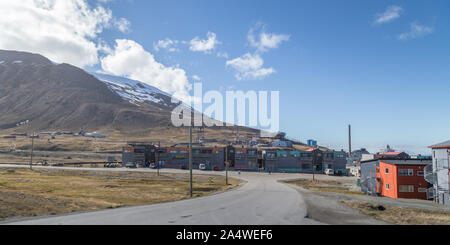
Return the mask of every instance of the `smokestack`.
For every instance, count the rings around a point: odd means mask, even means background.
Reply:
[[[352,157],[352,153],[351,142],[351,126],[349,123],[348,129],[349,139],[348,137],[349,141],[349,157]]]

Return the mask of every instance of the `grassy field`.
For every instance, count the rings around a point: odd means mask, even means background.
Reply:
[[[24,217],[61,214],[79,211],[86,211],[137,205],[142,205],[174,201],[189,198],[188,185],[189,181],[187,174],[163,174],[159,176],[152,173],[120,172],[86,171],[77,171],[45,169],[33,170],[0,168],[0,219],[19,216]],[[225,177],[217,176],[194,176],[194,196],[197,197],[236,187],[241,181],[234,179],[230,179],[230,186],[225,186]]]
[[[406,208],[402,207],[386,206],[381,207],[372,203],[356,201],[343,201],[342,203],[347,206],[355,209],[359,211],[364,214],[391,224],[402,225],[450,225],[450,212],[433,210],[429,210]]]
[[[352,182],[346,181],[323,180],[301,179],[295,179],[297,180],[292,180],[284,181],[285,183],[292,184],[302,187],[302,188],[311,190],[316,191],[333,192],[346,194],[365,195],[365,194],[359,191],[355,191],[351,188],[353,184]]]

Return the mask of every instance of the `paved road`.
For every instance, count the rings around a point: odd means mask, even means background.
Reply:
[[[268,225],[295,224],[321,224],[305,217],[307,213],[306,206],[301,194],[291,187],[277,182],[276,180],[299,177],[295,175],[257,173],[243,173],[239,175],[234,172],[229,175],[248,181],[244,185],[237,189],[230,191],[194,199],[185,200],[169,203],[144,206],[123,208],[43,218],[15,222],[9,224],[28,225],[117,225],[121,224],[132,225],[152,224],[159,225]],[[173,170],[164,170],[164,172],[181,172]],[[205,172],[196,172],[196,174],[205,174]],[[123,171],[119,168],[112,171]]]

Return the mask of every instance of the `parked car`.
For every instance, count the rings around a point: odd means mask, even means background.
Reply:
[[[334,170],[332,169],[326,169],[325,172],[326,175],[334,175]]]
[[[137,168],[137,164],[133,163],[128,163],[124,166],[127,168]]]
[[[108,163],[103,166],[106,168],[116,168],[121,167],[121,164],[117,163]]]
[[[199,164],[199,169],[202,170],[207,170],[207,165],[205,164]]]

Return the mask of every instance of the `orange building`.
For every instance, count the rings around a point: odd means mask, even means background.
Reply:
[[[403,160],[395,159],[391,160],[387,159],[375,159],[375,160],[364,162],[365,166],[374,166],[375,174],[366,173],[373,171],[368,168],[362,168],[361,179],[363,182],[368,183],[368,192],[382,196],[393,198],[422,199],[427,200],[427,189],[431,187],[424,177],[424,167],[431,164],[431,160],[427,160],[407,159]],[[376,190],[370,190],[370,179],[364,180],[372,175]]]

